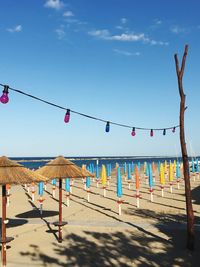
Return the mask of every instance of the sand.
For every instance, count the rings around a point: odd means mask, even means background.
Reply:
[[[115,179],[113,176],[106,191],[106,197],[103,197],[103,190],[100,184],[96,188],[96,182],[91,181],[90,203],[87,199],[87,193],[84,189],[83,180],[75,180],[70,200],[70,207],[66,205],[65,191],[63,189],[63,220],[69,223],[63,227],[63,243],[57,243],[57,229],[52,223],[58,219],[58,188],[56,192],[56,197],[52,199],[52,184],[47,184],[47,190],[44,194],[44,203],[43,218],[40,217],[38,195],[35,195],[35,201],[31,201],[31,194],[28,194],[25,188],[21,186],[12,186],[11,190],[10,205],[7,209],[7,217],[9,221],[6,235],[16,238],[8,245],[7,254],[7,266],[94,266],[122,266],[126,267],[133,266],[200,266],[199,246],[200,212],[200,180],[197,176],[195,181],[191,180],[193,199],[193,206],[196,219],[196,250],[192,253],[185,249],[186,245],[186,216],[183,180],[180,184],[180,189],[177,189],[177,182],[173,186],[173,193],[171,193],[167,182],[164,192],[164,197],[161,196],[161,190],[158,183],[154,188],[154,203],[150,201],[149,187],[142,176],[140,208],[136,208],[135,185],[132,181],[130,191],[127,182],[123,176],[122,216],[118,216],[118,208]]]

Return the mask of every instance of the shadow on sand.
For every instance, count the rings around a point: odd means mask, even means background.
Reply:
[[[42,215],[42,217],[39,210],[38,209],[35,209],[22,213],[16,215],[16,218],[33,218],[50,217],[58,215],[59,213],[56,211],[43,210]]]
[[[69,267],[73,266],[88,267],[101,267],[105,266],[110,267],[125,267],[136,266],[140,267],[151,266],[178,266],[182,267],[187,266],[199,267],[199,251],[200,247],[199,243],[200,237],[200,232],[196,230],[196,250],[192,253],[185,249],[186,241],[186,229],[183,227],[179,227],[181,216],[173,215],[166,215],[168,216],[162,219],[162,224],[158,223],[154,224],[154,231],[158,231],[156,235],[147,233],[153,230],[152,228],[146,229],[146,231],[140,227],[136,232],[134,229],[126,229],[120,230],[117,228],[112,230],[112,232],[107,232],[106,229],[98,231],[88,230],[84,230],[72,233],[68,233],[64,238],[63,244],[53,243],[49,244],[53,249],[53,255],[45,254],[43,249],[38,246],[31,245],[29,249],[20,253],[24,258],[24,262],[28,256],[34,263],[41,262],[44,264],[40,266],[65,266]],[[141,217],[147,217],[160,218],[158,213],[146,210],[145,212],[139,211]]]
[[[23,219],[19,219],[7,218],[8,220],[8,225],[7,223],[6,228],[11,228],[23,225],[29,222],[28,221],[28,220]],[[0,232],[1,230],[1,224],[2,218],[0,218]]]

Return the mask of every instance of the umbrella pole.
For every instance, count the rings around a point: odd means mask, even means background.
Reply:
[[[173,190],[172,183],[170,183],[170,193],[173,193]]]
[[[87,201],[90,202],[90,189],[88,187],[87,192]]]
[[[68,192],[66,193],[67,203],[67,207],[71,206],[70,205],[69,198],[70,200],[70,192]]]
[[[44,182],[44,188],[45,192],[47,189],[47,184],[48,183]]]
[[[59,236],[58,240],[61,244],[62,240],[62,179],[59,179]]]
[[[177,188],[180,189],[180,185],[179,184],[180,180],[178,178],[177,181]]]
[[[139,202],[140,196],[139,189],[137,189],[136,192],[136,196],[137,208],[139,208],[140,207],[140,203]]]
[[[164,196],[164,186],[161,186],[161,194],[163,198]]]
[[[150,187],[150,196],[151,202],[155,201],[153,199],[153,189],[154,188]]]
[[[121,198],[118,198],[118,212],[120,216],[122,214],[121,210],[121,206],[122,202]]]
[[[128,181],[128,189],[130,190],[131,189],[130,186],[130,181]]]
[[[74,183],[73,179],[71,180],[70,181],[70,192],[72,195],[72,190]]]
[[[106,187],[104,185],[103,190],[103,196],[106,197]]]
[[[55,197],[55,190],[56,188],[54,184],[53,186],[52,191],[52,195],[54,199]]]
[[[10,205],[10,194],[11,196],[10,191],[9,189],[7,190],[6,191],[6,202],[8,208]]]
[[[6,266],[6,223],[5,225],[6,217],[6,186],[4,185],[2,185],[2,266]]]

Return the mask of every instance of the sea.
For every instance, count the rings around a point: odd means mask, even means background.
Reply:
[[[100,167],[103,163],[104,165],[111,164],[112,169],[113,168],[114,168],[118,162],[119,166],[124,166],[124,164],[132,163],[137,164],[139,161],[142,165],[144,162],[149,163],[155,162],[153,163],[163,162],[167,159],[167,162],[173,161],[175,160],[181,162],[183,158],[179,157],[137,157],[123,156],[125,157],[119,156],[121,157],[64,157],[67,159],[73,162],[77,165],[81,167],[84,164],[88,165],[90,164],[94,164],[94,165],[98,164]],[[48,162],[56,157],[13,157],[11,159],[16,161],[28,168],[30,169],[34,169],[35,170],[43,166]],[[189,161],[193,159],[189,158]]]

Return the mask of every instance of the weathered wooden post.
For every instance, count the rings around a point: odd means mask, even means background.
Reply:
[[[183,165],[183,169],[185,185],[186,208],[187,216],[187,247],[190,251],[194,249],[194,243],[195,239],[194,232],[194,216],[192,204],[191,192],[190,177],[189,170],[189,166],[187,150],[185,139],[184,124],[184,113],[187,108],[185,105],[186,96],[184,92],[182,81],[183,73],[184,73],[185,63],[188,51],[188,45],[186,45],[182,60],[181,66],[181,70],[179,67],[179,63],[177,54],[174,55],[175,60],[176,70],[178,81],[178,85],[180,97],[180,140],[182,155]]]

